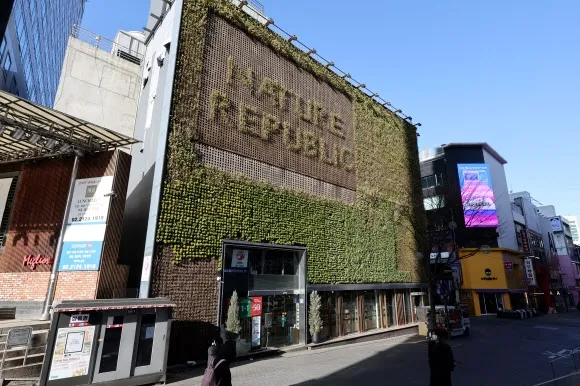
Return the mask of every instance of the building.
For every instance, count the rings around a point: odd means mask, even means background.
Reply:
[[[4,37],[0,44],[0,64],[3,72],[0,78],[0,90],[4,90],[48,107],[52,107],[56,94],[68,39],[74,25],[81,22],[84,10],[85,0],[56,0],[49,2],[42,0],[14,0],[12,12],[7,25]]]
[[[517,243],[504,167],[507,161],[502,157],[487,143],[452,143],[436,148],[427,149],[420,152],[421,181],[423,192],[425,209],[431,230],[442,223],[446,226],[451,221],[456,222],[455,237],[456,245],[465,248],[478,248],[485,245],[517,250]]]
[[[528,289],[523,280],[526,272],[523,255],[517,251],[503,248],[494,248],[487,254],[477,253],[476,255],[468,257],[461,261],[462,274],[461,279],[461,300],[467,304],[467,309],[471,315],[479,316],[489,314],[495,314],[500,310],[512,310],[525,308],[527,304],[526,293]],[[460,249],[460,256],[467,256],[474,251],[470,249]]]
[[[572,235],[572,237],[574,244],[580,244],[580,239],[579,228],[578,230],[579,223],[576,215],[569,215],[567,216],[563,216],[568,222],[570,226],[570,230]]]
[[[126,286],[128,267],[117,263],[130,161],[130,155],[114,149],[134,143],[132,139],[51,109],[42,107],[8,93],[0,91],[0,196],[0,309],[13,309],[16,319],[32,319],[41,316],[49,282],[56,279],[54,296],[55,300],[109,298],[122,295]],[[63,226],[70,188],[73,192],[69,213]],[[54,267],[57,257],[61,257],[58,266]],[[57,269],[55,277],[50,274],[53,268]]]
[[[554,295],[554,278],[559,277],[558,258],[554,248],[552,231],[544,226],[547,220],[539,211],[530,193],[525,191],[509,194],[512,201],[512,212],[516,229],[518,248],[527,258],[533,269],[528,276],[524,277],[529,289],[529,301],[532,306],[543,312],[548,311],[556,302]]]
[[[228,1],[177,1],[162,16],[147,38],[143,84],[135,134],[144,143],[134,147],[122,255],[127,264],[142,268],[132,277],[142,296],[169,296],[175,303],[170,362],[204,357],[216,323],[223,326],[233,291],[241,298],[242,327],[239,345],[241,351],[306,343],[308,339],[308,294],[315,289],[322,295],[323,337],[332,338],[356,332],[404,330],[415,326],[414,306],[422,304],[424,294],[419,262],[415,256],[424,233],[416,128],[344,80]],[[354,164],[355,151],[362,157]]]
[[[565,301],[565,306],[570,307],[574,307],[580,300],[580,296],[577,287],[576,279],[580,277],[578,273],[576,265],[572,263],[575,252],[575,248],[572,237],[570,226],[567,220],[561,216],[557,215],[556,211],[554,206],[548,205],[537,208],[540,214],[548,218],[553,236],[554,240],[554,244],[558,255],[560,276],[559,281],[560,287],[556,293],[563,297]]]
[[[127,136],[132,137],[135,124],[137,106],[141,88],[141,63],[145,50],[143,33],[119,31],[114,41],[109,40],[79,26],[75,26],[68,41],[58,89],[54,103],[54,109],[67,113]]]

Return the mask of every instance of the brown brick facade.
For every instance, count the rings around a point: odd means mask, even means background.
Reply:
[[[41,256],[53,259],[64,212],[74,158],[70,158],[41,160],[36,162],[4,165],[0,166],[0,173],[19,172],[16,192],[5,245],[0,254],[0,301],[43,301],[46,293],[50,274],[51,265],[45,264],[36,266],[34,270],[22,263],[25,255]],[[117,265],[119,242],[131,159],[127,153],[110,151],[83,157],[79,166],[77,179],[114,175],[113,189],[117,195],[111,202],[100,271],[59,272],[54,300],[73,299],[89,299],[111,297],[125,289],[128,273],[128,266]]]

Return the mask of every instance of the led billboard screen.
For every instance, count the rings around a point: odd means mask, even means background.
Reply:
[[[497,227],[499,222],[495,205],[495,201],[491,179],[488,164],[458,164],[459,185],[461,190],[461,194],[465,225],[468,228],[481,227]]]

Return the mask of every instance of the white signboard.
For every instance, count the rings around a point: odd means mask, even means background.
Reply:
[[[49,380],[54,380],[74,377],[87,375],[89,368],[95,331],[95,326],[88,326],[84,327],[62,328],[58,329],[56,341],[49,374]]]
[[[559,217],[555,217],[550,219],[552,231],[562,231],[562,227],[560,218]]]
[[[89,223],[94,223],[105,222],[109,208],[110,198],[107,194],[112,192],[113,176],[106,176],[104,177],[99,177],[83,179],[76,179],[75,184],[68,221],[68,224]]]
[[[535,273],[532,260],[528,258],[527,257],[524,261],[525,273],[528,284],[533,286],[537,285],[536,280]]]
[[[32,327],[26,326],[28,327],[17,328],[13,328],[8,331],[8,334],[6,348],[9,349],[13,347],[24,346],[28,346],[32,332]]]
[[[261,316],[256,316],[252,317],[252,334],[251,347],[259,347],[260,345],[261,331]]]
[[[107,217],[110,204],[110,194],[112,190],[113,176],[106,176],[76,180],[67,226],[64,236],[60,262],[58,267],[59,271],[92,271],[100,269],[100,261],[106,228]]]
[[[248,262],[248,250],[242,250],[234,249],[232,253],[232,260],[231,267],[234,268],[247,268]]]

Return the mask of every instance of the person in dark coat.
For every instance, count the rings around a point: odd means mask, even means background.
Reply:
[[[215,377],[216,385],[221,386],[232,386],[232,379],[229,365],[229,361],[221,356],[219,352],[219,348],[215,345],[211,345],[208,350],[208,363],[213,360],[214,366],[214,373]]]
[[[437,333],[437,341],[429,341],[428,352],[430,371],[430,386],[452,386],[451,374],[455,367],[455,362],[451,348],[443,339],[442,333]]]

